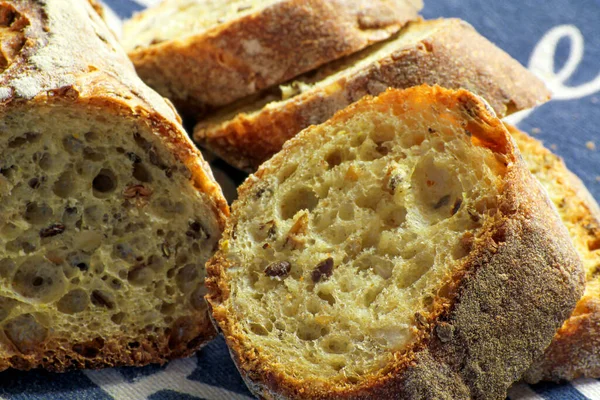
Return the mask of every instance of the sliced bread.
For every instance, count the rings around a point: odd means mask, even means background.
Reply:
[[[572,380],[579,377],[600,378],[600,211],[597,204],[580,179],[570,172],[560,158],[544,147],[542,143],[513,127],[508,127],[518,145],[525,161],[531,172],[542,184],[548,192],[572,238],[574,245],[582,259],[587,281],[585,293],[578,303],[573,313],[558,332],[543,356],[529,369],[525,377],[529,382],[534,383],[543,380]]]
[[[88,0],[17,0],[0,3],[0,234],[0,371],[10,367],[21,369],[44,367],[53,371],[121,365],[143,365],[189,355],[216,334],[208,316],[204,295],[204,263],[214,251],[228,215],[228,207],[205,162],[187,137],[172,107],[140,81],[127,57]]]
[[[355,52],[371,44],[385,39],[397,31],[408,21],[416,19],[423,0],[166,0],[155,7],[138,14],[124,25],[122,41],[142,79],[161,94],[171,99],[179,109],[196,118],[203,109],[224,105],[272,85],[281,83],[325,63]]]
[[[565,229],[542,188],[528,172],[507,130],[482,101],[469,92],[421,86],[402,91],[390,90],[376,98],[366,98],[340,112],[324,124],[307,129],[284,145],[284,149],[265,164],[241,186],[217,254],[207,264],[208,301],[215,319],[249,388],[262,399],[504,399],[507,388],[541,355],[583,291],[584,278],[577,255]]]
[[[437,84],[450,88],[464,88],[482,96],[489,102],[500,117],[519,110],[529,108],[547,100],[550,95],[543,83],[507,54],[480,35],[467,23],[452,18],[412,23],[395,37],[347,58],[321,68],[260,96],[239,102],[198,123],[194,133],[195,140],[238,168],[251,171],[281,149],[284,142],[309,125],[323,123],[336,112],[367,94],[376,95],[390,87],[404,88],[421,84]]]

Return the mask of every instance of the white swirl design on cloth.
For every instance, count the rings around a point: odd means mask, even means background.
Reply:
[[[188,395],[202,397],[212,400],[250,400],[249,397],[241,395],[228,391],[224,388],[214,387],[187,378],[189,377],[197,367],[197,357],[171,361],[164,370],[142,377],[129,383],[117,369],[112,368],[95,371],[82,371],[91,381],[116,399],[145,400],[150,396],[164,390],[169,390]]]
[[[553,94],[553,100],[570,100],[582,98],[600,91],[600,73],[592,80],[578,86],[567,86],[566,82],[577,70],[583,58],[584,52],[584,38],[580,30],[575,25],[559,25],[548,31],[537,44],[531,55],[528,66],[530,70],[544,81]],[[556,73],[555,68],[555,57],[558,44],[564,37],[570,41],[570,52],[564,66]],[[531,114],[532,110],[526,110],[508,117],[504,120],[512,124],[517,124]]]

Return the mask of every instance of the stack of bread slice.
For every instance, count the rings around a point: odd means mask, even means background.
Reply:
[[[598,205],[563,163],[540,144],[498,119],[549,100],[544,84],[464,22],[454,19],[420,20],[421,0],[307,0],[167,0],[127,22],[122,42],[142,79],[197,122],[193,137],[235,167],[254,172],[240,188],[231,215],[204,159],[188,138],[173,107],[140,81],[123,51],[94,9],[95,1],[21,0],[0,4],[0,130],[2,219],[0,223],[0,367],[57,369],[145,364],[188,355],[216,335],[208,316],[222,332],[242,375],[255,395],[266,399],[401,398],[436,399],[503,398],[509,386],[524,376],[530,381],[595,376],[599,373],[596,296],[599,238]]]
[[[127,57],[90,2],[19,0],[0,3],[0,322],[0,371],[10,367],[28,369],[42,366],[53,371],[121,365],[143,365],[189,355],[216,335],[203,298],[206,292],[204,263],[213,254],[228,215],[228,207],[207,165],[186,134],[172,106],[140,81]]]

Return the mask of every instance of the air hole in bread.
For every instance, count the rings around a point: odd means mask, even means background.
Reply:
[[[74,155],[82,151],[84,147],[84,143],[78,138],[73,135],[68,135],[63,138],[62,143],[62,144],[64,148],[69,154]]]
[[[283,183],[284,182],[289,178],[296,172],[298,165],[296,164],[290,164],[281,169],[278,175],[279,182]]]
[[[35,256],[26,259],[19,267],[15,273],[12,282],[13,289],[22,296],[33,302],[46,303],[56,300],[62,296],[66,288],[66,282],[64,274],[61,268],[56,266],[39,256]]]
[[[280,214],[282,219],[290,219],[296,215],[299,211],[303,210],[312,211],[317,205],[319,200],[313,190],[305,188],[300,188],[300,189],[290,192],[281,200],[280,207]]]
[[[325,159],[330,169],[335,167],[339,165],[344,161],[344,157],[342,151],[338,149],[336,149],[327,155]]]
[[[103,161],[105,158],[104,154],[101,152],[97,152],[91,148],[89,147],[85,147],[83,151],[83,157],[85,160],[97,162]],[[88,137],[86,133],[86,141]]]
[[[116,324],[120,324],[125,320],[126,316],[127,315],[123,312],[119,312],[111,316],[111,321]]]
[[[419,201],[419,206],[423,220],[427,221],[431,224],[435,224],[442,220],[452,217],[458,211],[460,200],[462,196],[462,186],[454,169],[452,160],[437,156],[433,153],[429,153],[420,160],[413,171],[411,178],[412,187]]]
[[[251,323],[250,326],[250,331],[255,334],[261,336],[267,336],[269,333],[269,331],[263,326],[259,324],[253,323]]]
[[[45,203],[30,202],[26,206],[24,215],[24,219],[28,222],[32,224],[38,225],[47,223],[53,215],[53,210]]]
[[[147,266],[142,264],[138,266],[134,267],[128,272],[127,276],[127,280],[131,285],[136,286],[145,286],[152,282],[155,274],[152,269]]]
[[[133,167],[133,177],[138,180],[142,182],[151,182],[152,180],[151,174],[145,166],[141,163],[135,163]]]
[[[109,169],[104,168],[100,170],[100,171],[93,180],[92,184],[94,196],[102,198],[109,194],[115,190],[117,186],[117,179],[115,174]]]
[[[323,288],[318,291],[317,292],[317,296],[321,299],[325,301],[331,306],[333,306],[336,302],[335,297],[330,293],[328,289],[324,288]]]
[[[103,290],[95,290],[91,292],[90,298],[91,302],[94,306],[111,310],[115,308],[115,300],[114,295],[110,292]]]
[[[53,186],[53,193],[59,197],[63,198],[67,198],[72,195],[75,191],[77,186],[76,185],[77,179],[76,181],[75,176],[72,171],[68,170],[68,165],[66,170],[60,174],[58,178],[55,182]]]
[[[325,352],[333,354],[341,354],[348,353],[351,349],[352,345],[349,339],[346,337],[336,335],[324,339],[321,345]]]
[[[411,148],[415,146],[420,146],[423,142],[425,139],[425,134],[421,132],[412,132],[410,133],[402,136],[402,137],[399,142],[400,145],[405,148]]]
[[[311,323],[307,323],[299,327],[296,333],[297,337],[301,340],[306,341],[313,341],[323,336],[323,327],[313,322]]]
[[[347,221],[352,221],[355,215],[354,208],[355,208],[353,203],[347,202],[342,204],[341,204],[338,210],[338,217],[342,220]]]
[[[15,138],[8,142],[8,148],[14,149],[19,148],[28,144],[29,143],[33,143],[40,139],[40,135],[37,133],[32,132],[28,132],[20,136]]]
[[[73,314],[78,313],[83,311],[87,308],[89,301],[89,296],[87,292],[81,289],[74,289],[69,292],[60,299],[57,303],[57,309],[62,313],[69,314]]]

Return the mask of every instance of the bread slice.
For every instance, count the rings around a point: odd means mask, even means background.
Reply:
[[[216,334],[208,316],[204,295],[204,262],[213,254],[229,211],[206,163],[186,135],[172,107],[140,81],[126,55],[88,1],[73,0],[50,1],[18,0],[0,3],[0,285],[0,371],[9,368],[28,369],[42,366],[53,371],[121,365],[142,365],[188,355]]]
[[[324,124],[307,129],[286,144],[281,152],[260,167],[241,187],[217,253],[207,265],[208,299],[214,319],[222,331],[241,373],[256,396],[268,399],[504,399],[506,389],[540,356],[582,293],[584,279],[578,258],[565,229],[541,187],[527,171],[506,129],[479,98],[466,91],[421,86],[402,91],[390,90],[376,98],[366,98],[340,112]]]
[[[389,40],[299,78],[259,97],[244,100],[198,123],[193,136],[197,142],[213,151],[237,168],[252,171],[279,150],[285,141],[310,125],[324,122],[336,112],[367,94],[377,95],[389,87],[404,88],[421,84],[437,84],[450,88],[465,88],[485,98],[500,116],[531,107],[549,99],[550,94],[543,83],[508,55],[479,34],[467,23],[452,18],[412,23],[399,34]]]
[[[580,180],[565,165],[561,158],[555,155],[540,142],[514,127],[508,126],[522,153],[523,157],[531,172],[542,184],[549,194],[571,236],[574,245],[582,259],[587,281],[585,293],[578,303],[571,317],[565,322],[544,354],[529,370],[525,376],[529,382],[535,383],[541,380],[571,380],[581,377],[600,378],[600,280],[598,274],[600,259],[600,211],[596,202]]]
[[[123,43],[143,80],[163,95],[171,99],[179,109],[196,118],[203,109],[224,105],[272,85],[281,83],[322,64],[359,50],[371,44],[385,39],[397,31],[408,21],[416,19],[422,6],[421,0],[166,0],[157,6],[138,14],[123,26]]]

